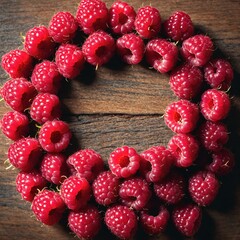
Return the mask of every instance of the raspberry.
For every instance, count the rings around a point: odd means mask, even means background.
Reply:
[[[17,190],[21,195],[24,200],[31,202],[34,198],[38,191],[43,189],[43,188],[47,186],[47,182],[41,175],[38,171],[34,170],[34,171],[28,173],[24,172],[19,172],[16,178],[16,188]]]
[[[44,150],[48,152],[57,153],[62,151],[66,149],[68,146],[70,142],[71,137],[71,133],[68,124],[62,121],[58,120],[54,120],[52,121],[48,121],[43,124],[39,132],[39,142]]]
[[[40,124],[42,124],[48,121],[50,121],[60,117],[61,116],[60,101],[58,97],[56,95],[48,93],[39,93],[34,99],[31,105],[30,110],[30,114],[31,118]]]
[[[173,158],[170,152],[165,147],[161,146],[156,146],[150,148],[146,150],[141,154],[140,171],[144,176],[148,182],[157,182],[159,181],[166,176],[169,172],[173,162]]]
[[[112,173],[118,177],[127,178],[134,175],[138,170],[140,165],[140,157],[134,148],[126,146],[124,146],[114,150],[110,155],[108,162],[109,167]]]
[[[135,232],[137,228],[137,218],[133,210],[132,210],[125,206],[117,205],[112,207],[108,208],[105,214],[105,222],[107,226],[114,235],[121,239],[131,239],[135,233]]]
[[[133,7],[128,4],[129,3],[124,2],[117,0],[119,1],[114,2],[110,8],[109,11],[109,22],[108,20],[109,26],[110,28],[113,33],[121,35],[129,33],[133,31],[134,29],[134,23],[136,15],[136,13]]]
[[[53,225],[60,221],[64,212],[66,207],[59,193],[45,189],[41,192],[37,194],[33,200],[32,205],[31,207],[33,212],[36,216],[38,220],[47,225]]]
[[[48,30],[45,26],[36,26],[38,27],[34,27],[27,31],[25,39],[24,46],[29,55],[33,56],[35,58],[40,60],[49,58],[54,54],[56,46],[56,44],[50,36]]]
[[[182,11],[176,11],[165,21],[163,25],[165,33],[166,33],[167,37],[171,38],[174,41],[182,41],[187,39],[193,35],[194,31],[194,27],[190,17],[188,14]]]
[[[68,42],[73,39],[73,38],[75,35],[78,28],[78,24],[74,17],[68,12],[59,12],[55,14],[50,21],[49,24],[48,31],[49,29],[49,34],[53,39],[56,42],[60,43],[64,43]]]
[[[67,160],[67,162],[73,174],[79,176],[77,177],[85,178],[91,183],[98,175],[98,174],[104,170],[104,163],[101,156],[98,153],[91,149],[83,149],[85,150],[80,150],[71,155]]]
[[[175,159],[175,165],[179,167],[187,167],[191,166],[197,157],[198,156],[199,148],[199,144],[195,138],[192,135],[188,134],[177,134],[172,137],[169,141],[168,146],[169,151],[171,152]]]
[[[26,115],[16,111],[12,111],[5,113],[2,118],[0,123],[2,132],[10,139],[15,141],[23,137],[27,137],[29,133],[29,120],[27,116]]]
[[[229,97],[225,92],[214,89],[210,89],[206,91],[202,94],[202,95],[200,103],[200,109],[202,114],[206,120],[209,120],[215,122],[223,119],[226,118],[230,110],[231,105]]]
[[[141,62],[143,58],[144,54],[145,46],[143,40],[138,36],[133,33],[128,33],[130,34],[126,34],[121,37],[117,39],[116,46],[118,54],[120,55],[122,60],[128,64],[137,64]]]
[[[105,32],[101,31],[99,31],[90,35],[85,41],[82,46],[82,50],[84,55],[85,55],[86,59],[89,63],[93,65],[100,66],[106,63],[110,60],[114,53],[115,48],[115,44],[114,40],[110,35]]]
[[[115,175],[110,172],[112,171],[105,171],[101,173],[100,173],[94,181],[92,185],[92,188],[95,200],[96,200],[96,202],[102,205],[106,206],[116,202],[118,198],[118,196],[120,181]]]
[[[197,124],[199,117],[199,110],[197,105],[187,100],[178,100],[178,101],[171,103],[166,107],[164,117],[165,124],[174,132],[179,133],[187,133],[192,132],[195,128]]]
[[[171,89],[178,98],[190,100],[193,98],[195,98],[200,91],[202,86],[203,80],[203,75],[200,69],[187,63],[181,65],[170,74],[170,81],[169,81]]]
[[[86,35],[87,34],[91,34],[96,31],[99,30],[106,30],[107,26],[108,16],[108,10],[105,3],[100,0],[81,0],[77,10],[76,19],[77,20],[80,27]]]
[[[76,212],[72,211],[69,213],[68,220],[68,224],[70,228],[79,238],[84,239],[91,239],[96,235],[97,235],[101,227],[101,217],[99,211],[95,206],[89,205],[87,207],[81,210]]]
[[[20,77],[26,78],[30,77],[31,73],[33,68],[34,62],[33,58],[27,53],[25,51],[17,49],[13,50],[11,50],[11,51],[2,56],[1,65],[4,70],[8,73],[11,78],[22,78]]]
[[[150,6],[146,6],[138,9],[134,24],[135,25],[135,29],[140,36],[141,37],[146,39],[150,39],[155,37],[159,34],[161,26],[161,17],[159,11],[155,8]]]
[[[41,160],[42,154],[42,150],[37,139],[33,138],[23,138],[11,144],[8,150],[8,158],[11,164],[15,167],[27,172],[31,171],[39,162]]]
[[[213,44],[211,39],[207,36],[199,34],[189,38],[183,41],[182,46],[183,47],[179,50],[185,60],[191,64],[195,66],[203,66],[208,62],[211,57],[214,50]]]
[[[60,46],[56,52],[55,57],[56,64],[60,73],[66,78],[72,79],[78,76],[83,68],[84,66],[85,59],[83,54],[80,48],[75,45],[69,44],[64,44]]]
[[[65,179],[61,186],[60,193],[61,196],[63,200],[69,209],[76,211],[77,211],[82,208],[86,207],[91,195],[91,188],[88,182],[85,178],[79,178],[76,176],[72,176],[66,179]]]
[[[36,65],[33,71],[31,78],[31,80],[35,88],[40,92],[46,92],[50,93],[55,94],[57,93],[61,85],[62,78],[63,78],[58,71],[57,65],[53,62],[46,60]]]
[[[164,39],[153,39],[147,43],[146,48],[145,56],[147,61],[149,65],[161,73],[165,73],[171,71],[174,66],[177,60],[178,56],[178,50],[176,46],[172,43]]]

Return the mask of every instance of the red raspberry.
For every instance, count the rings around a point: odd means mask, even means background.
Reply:
[[[166,107],[164,117],[165,124],[174,132],[179,133],[188,133],[194,130],[197,124],[199,117],[199,110],[197,105],[187,100],[178,100],[178,101],[171,103]]]
[[[86,35],[87,34],[91,34],[96,31],[99,30],[106,30],[107,26],[108,16],[108,10],[105,3],[100,0],[81,0],[77,10],[76,19],[77,20],[80,27]]]
[[[143,58],[145,49],[145,46],[143,40],[138,36],[133,33],[128,33],[130,34],[126,34],[121,37],[117,39],[116,44],[117,51],[119,55],[120,55],[122,60],[128,64],[137,64],[141,62]]]
[[[73,174],[76,175],[81,178],[85,178],[91,183],[98,175],[98,174],[104,170],[104,163],[102,158],[98,153],[91,149],[83,149],[85,150],[80,150],[71,155],[67,160],[67,162]]]
[[[55,52],[56,44],[50,36],[48,30],[45,26],[36,26],[38,27],[34,27],[27,31],[25,40],[24,45],[24,46],[26,50],[29,54],[30,55],[36,58],[41,60],[50,58],[54,53]]]
[[[154,39],[150,41],[149,41],[146,46],[146,51],[145,53],[146,59],[149,65],[161,73],[165,73],[171,71],[174,66],[177,60],[178,56],[178,50],[176,46],[172,43],[164,39]]]
[[[37,139],[33,138],[23,138],[11,144],[8,150],[8,158],[11,164],[15,167],[27,172],[31,171],[39,162],[41,160],[42,154],[42,150]]]
[[[31,207],[38,220],[47,225],[53,225],[60,221],[62,217],[64,210],[65,212],[66,207],[59,193],[45,189],[41,192],[37,194],[33,200]]]
[[[96,202],[102,205],[106,206],[116,202],[118,198],[118,196],[120,181],[115,175],[110,172],[112,171],[105,171],[101,173],[100,173],[94,181],[92,185],[93,192]]]
[[[52,121],[48,121],[43,124],[39,132],[39,142],[44,150],[48,152],[57,153],[62,151],[66,149],[68,146],[70,142],[71,136],[71,132],[67,123],[64,122],[59,120],[54,120]]]
[[[56,64],[60,73],[66,78],[72,79],[78,76],[83,68],[84,66],[85,59],[83,54],[80,48],[75,45],[71,44],[64,44],[60,46],[56,52],[55,57]]]
[[[108,21],[110,29],[111,29],[113,33],[121,35],[129,33],[133,31],[134,29],[134,23],[136,15],[136,13],[133,7],[126,2],[123,2],[119,0],[115,2],[114,2],[110,8],[109,11],[109,21]]]
[[[182,65],[173,71],[170,75],[170,81],[169,81],[171,89],[178,98],[190,100],[193,98],[195,98],[200,91],[202,87],[203,79],[203,75],[200,69],[187,63]]]
[[[34,198],[38,191],[43,189],[43,188],[47,186],[47,182],[41,175],[38,171],[34,170],[34,171],[28,173],[24,172],[19,172],[16,178],[16,188],[17,190],[21,195],[24,200],[31,202]]]
[[[189,180],[189,187],[188,185],[190,195],[195,202],[199,205],[202,206],[206,206],[211,204],[215,198],[218,192],[220,185],[214,173],[207,171],[198,171],[191,176]]]
[[[221,90],[226,91],[230,88],[234,73],[231,65],[229,62],[223,59],[214,59],[205,65],[204,70],[204,76],[206,80],[212,88],[216,88]]]
[[[135,29],[140,36],[141,37],[146,39],[150,39],[155,37],[159,34],[161,26],[161,17],[159,12],[158,9],[155,8],[150,6],[146,6],[138,9],[134,24],[135,25]]]
[[[14,110],[21,112],[22,112],[29,108],[33,99],[37,93],[36,89],[34,87],[31,82],[27,81],[27,79],[23,78],[17,78],[15,79],[10,79],[6,82],[5,82],[0,91],[0,93],[5,102]]]
[[[137,218],[133,210],[132,210],[126,206],[117,205],[112,207],[108,208],[105,214],[105,222],[107,226],[114,235],[121,239],[131,239],[135,233],[137,228]]]
[[[74,17],[68,12],[59,12],[54,15],[49,23],[49,28],[48,26],[49,34],[53,39],[56,42],[60,43],[64,43],[68,42],[73,39],[73,38],[75,35],[78,28],[78,24]]]
[[[70,228],[79,238],[84,239],[91,239],[98,234],[99,231],[101,227],[101,222],[102,220],[99,211],[95,206],[90,205],[88,206],[82,210],[76,212],[72,211],[70,213],[68,217],[68,224]]]
[[[31,74],[33,68],[34,62],[33,58],[27,53],[25,51],[17,49],[13,50],[11,50],[11,51],[2,56],[1,65],[4,70],[8,73],[11,78],[22,78],[20,77],[28,78]]]
[[[70,176],[69,178],[65,179],[61,186],[60,193],[61,196],[68,208],[74,211],[78,211],[80,209],[85,208],[91,196],[91,188],[88,182],[85,178],[80,178],[76,176]]]
[[[179,167],[187,167],[191,166],[197,157],[198,156],[199,148],[199,144],[195,138],[192,135],[188,134],[181,134],[181,133],[176,135],[171,138],[168,144],[168,148],[170,152],[171,152],[175,159],[175,165]]]
[[[46,92],[56,94],[58,91],[61,85],[62,78],[63,78],[58,71],[57,65],[53,62],[46,60],[36,65],[33,71],[31,78],[31,80],[36,89],[40,92]]]
[[[152,182],[157,182],[164,178],[169,172],[173,162],[173,158],[170,152],[165,147],[161,146],[156,146],[150,148],[146,150],[141,154],[140,171],[147,181]]]
[[[12,111],[5,113],[2,118],[0,123],[2,132],[10,139],[15,141],[23,137],[27,137],[29,133],[29,120],[27,116],[26,115],[16,111]]]
[[[164,28],[164,30],[167,36],[168,37],[175,41],[182,41],[187,39],[193,35],[194,31],[194,27],[190,17],[188,14],[182,11],[176,11],[165,21],[163,26]]]
[[[127,178],[134,175],[138,171],[140,164],[140,157],[134,148],[126,146],[124,146],[114,150],[110,155],[108,162],[109,167],[112,173],[118,177]]]
[[[229,97],[225,92],[214,89],[209,89],[203,93],[200,103],[200,109],[202,114],[206,120],[209,120],[215,122],[223,119],[226,118],[230,110],[231,105]]]
[[[184,203],[186,204],[176,205],[175,207],[172,214],[172,218],[175,226],[183,235],[190,237],[194,235],[198,231],[201,224],[202,218],[202,213],[201,208],[196,205],[189,203]]]
[[[31,118],[40,124],[42,124],[48,121],[51,121],[60,117],[61,116],[60,101],[58,97],[56,95],[48,93],[39,93],[34,99],[31,105],[30,110],[30,114]]]
[[[105,32],[101,31],[99,31],[90,35],[85,41],[82,46],[82,50],[84,55],[85,55],[86,59],[89,63],[93,65],[100,66],[106,63],[110,60],[114,53],[115,48],[115,44],[114,40],[110,35]]]
[[[184,59],[185,59],[191,64],[195,66],[204,66],[209,60],[212,55],[214,48],[212,41],[208,36],[199,34],[189,38],[183,41],[182,46],[181,50],[180,48],[180,53],[181,53]]]

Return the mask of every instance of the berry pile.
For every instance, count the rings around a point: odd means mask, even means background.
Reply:
[[[226,146],[229,138],[228,130],[223,120],[227,117],[231,106],[228,93],[233,77],[233,69],[227,60],[214,57],[214,44],[209,36],[195,33],[193,24],[189,15],[181,11],[174,12],[167,20],[162,21],[159,10],[151,6],[140,7],[136,12],[127,2],[117,1],[108,9],[102,0],[81,0],[75,17],[68,12],[60,12],[55,14],[50,21],[49,26],[37,26],[27,31],[23,50],[15,49],[2,56],[1,66],[10,77],[0,89],[0,93],[5,102],[11,109],[1,119],[1,131],[13,141],[8,150],[8,158],[11,165],[20,170],[16,179],[16,187],[22,198],[32,203],[31,207],[38,220],[47,225],[53,225],[60,221],[63,216],[68,216],[68,226],[79,238],[90,239],[96,236],[104,223],[115,236],[121,239],[131,239],[140,225],[148,235],[157,234],[165,230],[170,220],[184,236],[193,236],[198,230],[201,224],[202,208],[212,203],[217,195],[220,187],[220,178],[230,172],[234,166],[234,155]],[[80,75],[86,63],[98,67],[109,62],[115,53],[127,64],[137,64],[145,60],[148,65],[161,73],[169,73],[169,87],[179,99],[167,106],[164,116],[165,123],[175,134],[166,146],[154,146],[138,154],[134,148],[127,146],[117,148],[110,155],[106,166],[100,154],[91,149],[81,149],[71,155],[67,155],[72,135],[68,124],[62,119],[61,102],[59,91],[65,78],[70,81]],[[79,34],[84,35],[86,40],[82,43],[76,40]]]

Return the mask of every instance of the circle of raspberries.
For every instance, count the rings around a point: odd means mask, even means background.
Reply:
[[[230,137],[227,127],[223,121],[228,115],[231,105],[229,91],[233,77],[233,70],[229,61],[214,56],[214,44],[210,36],[195,33],[193,22],[188,14],[179,10],[175,12],[164,22],[158,10],[151,6],[145,6],[136,10],[127,2],[117,1],[108,9],[103,0],[81,0],[75,16],[68,12],[55,13],[47,26],[37,26],[27,31],[23,49],[12,50],[2,56],[1,66],[10,77],[0,89],[0,95],[11,110],[4,114],[0,123],[3,134],[13,142],[8,149],[8,163],[19,170],[16,180],[16,188],[24,200],[31,202],[31,208],[37,219],[44,224],[53,225],[60,221],[67,222],[70,229],[79,238],[90,239],[97,236],[103,226],[119,239],[133,238],[139,227],[149,235],[163,233],[170,221],[181,234],[190,237],[196,234],[201,224],[202,208],[212,203],[218,193],[222,176],[230,173],[234,166],[234,153],[226,146]],[[63,121],[60,94],[64,79],[72,81],[79,76],[87,63],[97,68],[109,62],[116,53],[125,64],[137,64],[143,61],[161,74],[169,74],[169,84],[173,93],[178,99],[166,107],[164,118],[167,127],[175,133],[166,146],[153,146],[139,153],[131,146],[122,146],[109,153],[109,159],[103,160],[100,154],[91,149],[81,149],[74,152],[69,151],[73,143],[71,129],[67,122]],[[85,41],[77,39],[82,34]]]

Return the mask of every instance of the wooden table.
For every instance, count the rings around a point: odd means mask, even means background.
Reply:
[[[83,75],[82,81],[71,81],[68,86],[63,101],[69,115],[64,118],[70,122],[71,129],[74,135],[74,143],[76,148],[92,148],[99,152],[106,161],[112,150],[123,145],[129,145],[136,148],[140,152],[152,145],[166,145],[169,139],[173,134],[165,125],[161,117],[167,104],[176,100],[169,88],[168,81],[168,75],[162,75],[141,65],[135,66],[128,66],[111,63],[106,66]],[[204,209],[203,224],[195,239],[208,240],[240,240],[240,204],[239,151],[240,89],[239,79],[240,65],[240,20],[239,16],[240,4],[238,0],[227,1],[223,0],[211,0],[205,1],[191,0],[176,0],[164,1],[152,0],[151,5],[159,9],[164,20],[175,10],[185,10],[191,17],[198,33],[205,33],[213,39],[218,53],[228,59],[233,65],[235,72],[235,79],[230,93],[232,97],[232,110],[227,122],[229,128],[232,133],[229,145],[236,155],[237,164],[232,174],[224,179],[218,198],[211,206]],[[60,225],[53,227],[42,226],[32,215],[30,208],[30,204],[23,201],[15,189],[15,182],[16,170],[6,170],[4,162],[7,158],[7,150],[10,143],[1,133],[0,138],[0,236],[0,240],[55,239],[61,240],[74,239],[74,235]],[[0,13],[0,31],[1,47],[0,52],[1,56],[8,51],[20,47],[22,40],[20,36],[33,26],[41,24],[47,24],[53,14],[59,11],[71,11],[74,15],[79,1],[51,0],[1,0]],[[147,239],[183,239],[170,229],[160,237],[150,237]],[[149,4],[149,1],[128,0],[136,9],[141,6]],[[1,101],[0,108],[0,116],[9,109]],[[1,69],[0,76],[1,85],[8,78]],[[107,0],[108,8],[113,1]],[[147,238],[138,236],[137,239],[145,239]],[[108,239],[102,236],[98,239]]]

